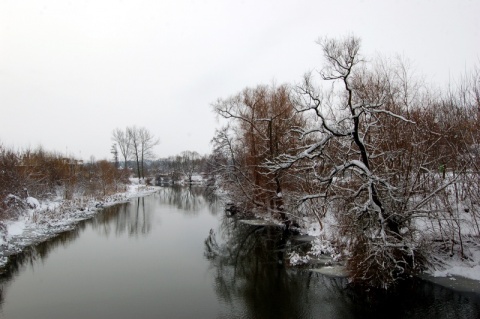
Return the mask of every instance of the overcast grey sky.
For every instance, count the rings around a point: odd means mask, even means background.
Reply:
[[[321,36],[339,37],[352,33],[362,39],[362,52],[366,55],[378,53],[389,55],[400,54],[410,59],[419,74],[424,74],[429,81],[444,84],[480,62],[480,0],[373,1],[365,0],[336,1],[302,0],[134,0],[0,0],[0,143],[17,148],[42,146],[48,150],[63,152],[86,159],[93,155],[98,159],[110,158],[111,133],[114,128],[136,125],[147,128],[162,141],[155,151],[161,158],[187,150],[193,150],[203,154],[210,152],[210,142],[217,124],[210,105],[217,99],[229,97],[246,87],[259,84],[299,82],[306,71],[320,69],[322,64],[320,47],[314,42]]]

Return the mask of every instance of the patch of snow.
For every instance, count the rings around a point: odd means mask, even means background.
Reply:
[[[480,265],[475,265],[477,266],[470,267],[463,265],[455,265],[457,266],[452,266],[446,269],[434,271],[432,274],[435,277],[448,277],[453,275],[460,276],[462,277],[480,281]]]
[[[314,256],[320,256],[324,255],[329,256],[333,259],[331,260],[337,261],[341,260],[342,254],[341,252],[338,252],[334,245],[329,240],[325,240],[320,238],[317,238],[312,242],[312,246],[309,253]]]
[[[456,255],[452,257],[446,255],[440,256],[436,256],[443,264],[441,269],[431,269],[426,272],[435,277],[443,277],[458,276],[478,281],[480,281],[480,246],[464,243],[464,253],[467,258],[461,259]]]
[[[289,256],[289,261],[290,265],[294,266],[308,263],[310,261],[310,257],[307,255],[302,256],[300,255],[296,252],[292,252]]]
[[[199,182],[203,182],[204,179],[203,178],[201,175],[194,175],[196,174],[192,175],[191,179],[193,180],[191,181]]]
[[[430,274],[435,277],[443,277],[458,276],[475,280],[480,281],[480,250],[477,249],[470,253],[470,260],[461,260],[458,258],[448,258],[444,257],[442,261],[444,264],[442,269],[430,270]]]
[[[307,233],[309,236],[313,236],[317,237],[320,236],[321,232],[320,225],[318,222],[314,222],[314,223],[309,224],[307,231]]]
[[[40,207],[40,203],[36,198],[32,197],[27,197],[26,200],[27,205],[31,208],[34,209],[34,208],[38,208]]]
[[[281,224],[277,224],[273,222],[267,220],[257,219],[253,219],[251,220],[239,220],[239,222],[245,224],[255,226],[282,226]]]
[[[23,200],[18,196],[11,194],[10,194],[6,196],[6,201],[11,200],[12,200],[20,202]]]
[[[336,277],[348,277],[346,270],[344,266],[327,266],[323,267],[314,269],[310,269],[310,271],[319,273],[327,276]]]
[[[20,220],[12,222],[8,222],[6,223],[7,229],[7,233],[9,238],[20,235],[23,233],[26,227],[26,223],[25,220]]]

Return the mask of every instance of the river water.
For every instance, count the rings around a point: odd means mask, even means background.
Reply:
[[[455,292],[427,282],[417,281],[388,294],[376,294],[354,291],[349,288],[345,279],[325,276],[305,269],[294,269],[283,264],[284,248],[293,245],[278,228],[247,225],[225,216],[221,206],[213,196],[206,196],[202,188],[163,188],[157,193],[149,197],[133,199],[130,203],[106,208],[92,219],[80,223],[78,228],[29,249],[12,260],[6,273],[0,277],[0,318],[50,318],[307,318],[480,318],[480,299],[478,295]]]

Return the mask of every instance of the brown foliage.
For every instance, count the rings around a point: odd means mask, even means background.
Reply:
[[[230,182],[231,193],[235,193],[238,199],[247,210],[255,208],[268,209],[278,212],[285,218],[283,211],[283,200],[279,195],[284,189],[289,187],[289,181],[284,178],[283,174],[271,172],[265,164],[280,155],[292,151],[299,144],[298,137],[291,129],[302,126],[304,120],[296,111],[290,95],[290,87],[283,85],[278,87],[260,86],[253,88],[247,88],[238,94],[226,100],[219,100],[214,106],[216,113],[230,121],[230,133],[226,130],[218,131],[215,139],[217,158],[222,153],[226,160],[223,172],[224,180]]]
[[[59,154],[46,152],[41,149],[15,152],[0,145],[0,212],[6,213],[7,207],[5,203],[7,195],[12,194],[22,198],[29,196],[40,198],[48,197],[55,194],[67,199],[71,199],[76,195],[96,196],[109,194],[120,190],[120,185],[128,180],[126,173],[115,168],[114,164],[106,161],[85,164],[81,161],[64,157]]]
[[[293,92],[285,86],[278,88],[261,86],[243,91],[230,99],[218,101],[214,106],[219,115],[229,120],[230,126],[218,131],[214,141],[216,149],[214,156],[219,166],[225,187],[235,201],[245,208],[259,207],[282,212],[284,202],[297,202],[297,214],[313,214],[320,222],[327,211],[331,211],[337,220],[340,232],[350,252],[346,265],[355,282],[378,287],[388,287],[399,279],[423,269],[427,264],[432,242],[440,240],[451,244],[450,251],[453,256],[455,245],[459,247],[460,256],[464,259],[462,226],[466,216],[480,237],[480,193],[478,185],[480,170],[480,71],[476,70],[454,89],[432,91],[422,82],[416,80],[404,60],[376,60],[368,63],[359,55],[360,39],[348,37],[341,40],[327,39],[320,40],[327,66],[319,73],[320,80],[328,85],[317,85],[311,73],[306,75],[302,84]],[[416,224],[418,220],[432,222],[428,233],[420,233]],[[275,204],[279,192],[284,196]]]

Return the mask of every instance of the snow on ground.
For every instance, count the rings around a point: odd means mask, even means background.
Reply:
[[[341,260],[342,255],[331,242],[337,237],[335,236],[336,230],[334,217],[328,214],[322,219],[322,223],[316,220],[312,220],[306,216],[303,220],[303,234],[316,238],[311,243],[310,251],[306,255],[300,254],[297,252],[292,252],[289,256],[289,263],[292,265],[299,265],[308,263],[312,260],[317,262],[319,257],[328,256],[335,262]]]
[[[9,237],[17,236],[21,235],[24,231],[26,227],[26,220],[24,219],[22,220],[7,222],[7,228],[8,232],[7,233]]]
[[[480,284],[480,246],[473,246],[467,245],[464,247],[465,255],[469,258],[464,258],[463,260],[457,256],[450,257],[448,256],[438,257],[444,265],[442,265],[436,269],[431,269],[426,272],[435,277],[445,277],[458,276],[478,281]]]
[[[470,267],[462,263],[450,262],[448,266],[443,270],[436,270],[431,274],[435,277],[449,277],[454,275],[475,280],[480,281],[480,265],[477,265]]]
[[[139,183],[137,178],[136,181],[127,187],[126,192],[104,197],[101,201],[91,199],[77,198],[70,201],[66,201],[61,199],[40,201],[32,197],[26,197],[25,202],[27,208],[22,215],[15,220],[7,220],[3,221],[4,230],[0,229],[0,268],[4,266],[8,261],[9,256],[20,252],[27,246],[41,242],[55,236],[59,233],[73,229],[78,222],[92,217],[97,213],[99,208],[112,205],[123,202],[127,202],[131,198],[145,196],[158,190],[158,187],[147,186]]]
[[[296,265],[308,263],[313,258],[323,255],[331,256],[333,261],[340,261],[349,252],[339,252],[332,242],[336,237],[336,230],[334,218],[328,214],[322,221],[322,226],[318,221],[305,218],[303,225],[303,232],[307,235],[316,237],[312,244],[309,255],[303,255],[293,252],[290,256],[290,265]],[[452,279],[452,276],[458,276],[469,279],[473,282],[480,284],[480,245],[473,240],[464,244],[464,253],[467,258],[461,259],[457,254],[451,257],[447,254],[436,254],[436,258],[439,262],[435,268],[428,269],[426,273],[435,277],[446,277]],[[473,228],[466,224],[463,228],[464,233],[474,233]],[[426,225],[416,225],[423,230],[431,229],[430,224]],[[467,220],[464,215],[462,220]]]
[[[35,198],[31,197],[27,197],[26,200],[27,205],[31,208],[36,208],[40,207],[40,205],[39,201]]]
[[[452,253],[446,252],[440,253],[440,249],[434,254],[439,263],[426,271],[426,273],[435,277],[445,277],[458,276],[474,280],[480,282],[480,245],[475,223],[472,219],[471,215],[466,212],[465,207],[461,205],[456,217],[460,227],[463,240],[463,253],[466,258],[460,258],[458,243],[456,244]],[[415,227],[424,235],[431,238],[438,238],[441,231],[438,221],[433,222],[427,218],[417,218],[415,221]],[[443,229],[448,229],[447,218],[446,217],[442,224]],[[455,235],[455,240],[458,240]]]

